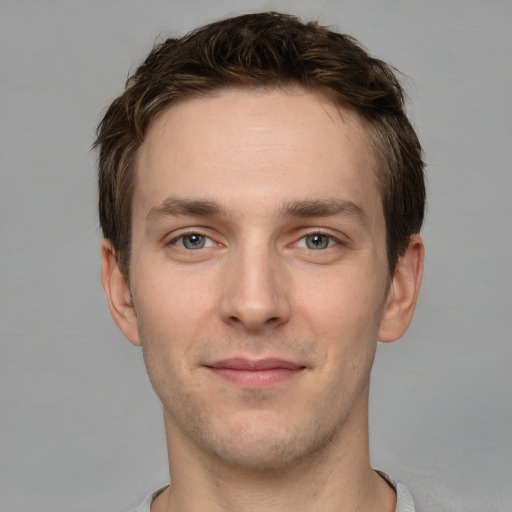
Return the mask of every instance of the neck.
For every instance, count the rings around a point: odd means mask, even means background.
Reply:
[[[354,512],[358,510],[394,512],[396,499],[395,494],[386,482],[372,470],[369,463],[367,405],[368,399],[367,394],[359,412],[355,409],[333,438],[316,452],[293,464],[277,469],[235,467],[205,454],[182,435],[166,417],[166,426],[172,485],[154,501],[152,512],[190,512],[200,510],[215,512],[235,511],[240,512],[254,512],[263,510],[267,512],[318,511]]]

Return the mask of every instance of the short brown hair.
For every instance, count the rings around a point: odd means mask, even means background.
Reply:
[[[390,272],[394,270],[398,260],[407,247],[411,235],[420,231],[424,215],[425,191],[421,145],[404,111],[404,92],[392,67],[372,57],[352,37],[332,31],[313,22],[303,23],[297,17],[271,12],[264,12],[225,19],[202,27],[180,38],[170,38],[154,47],[143,63],[127,81],[124,93],[112,102],[98,128],[95,146],[99,147],[99,217],[104,236],[112,241],[121,270],[127,278],[129,271],[131,229],[131,205],[135,181],[134,156],[144,140],[152,120],[176,100],[196,96],[229,87],[280,87],[295,83],[322,94],[338,106],[355,110],[369,126],[378,166],[377,176],[380,185],[387,233],[387,252]]]

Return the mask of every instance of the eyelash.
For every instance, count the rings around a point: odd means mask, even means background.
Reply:
[[[210,236],[204,234],[199,231],[189,231],[191,232],[184,233],[174,238],[165,244],[167,246],[174,246],[180,249],[188,252],[189,251],[199,250],[218,245]],[[337,238],[328,233],[321,231],[313,231],[305,234],[292,244],[292,246],[298,246],[300,242],[304,241],[305,247],[300,248],[311,251],[324,251],[338,245],[343,245],[341,241]],[[307,239],[312,237],[323,237],[327,239],[327,247],[313,248],[307,246]],[[196,236],[201,238],[205,241],[205,245],[200,247],[195,248],[185,247],[184,240],[188,237],[192,237]]]
[[[173,246],[177,247],[182,250],[186,251],[190,251],[197,250],[205,248],[204,246],[194,249],[188,248],[184,246],[184,241],[188,236],[188,238],[196,236],[201,238],[206,241],[207,246],[206,247],[210,247],[216,244],[212,238],[204,234],[199,231],[190,231],[185,233],[178,235],[180,236],[175,237],[165,244],[167,246]],[[181,240],[181,244],[177,243]]]
[[[293,245],[296,245],[303,240],[306,247],[303,247],[307,250],[314,251],[324,251],[337,245],[341,245],[341,241],[337,238],[328,233],[321,231],[316,231],[305,234]],[[313,248],[307,246],[307,239],[314,237],[322,237],[327,239],[327,247],[320,247]]]

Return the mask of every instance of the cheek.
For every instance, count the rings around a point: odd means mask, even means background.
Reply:
[[[380,276],[363,276],[353,272],[344,273],[342,269],[318,280],[315,286],[309,286],[307,293],[299,291],[296,295],[297,307],[301,316],[314,328],[320,340],[325,337],[339,336],[344,339],[355,337],[359,338],[365,333],[377,332],[383,303],[384,292]],[[299,290],[306,289],[299,286]]]
[[[212,304],[216,301],[215,289],[210,280],[206,279],[204,275],[199,273],[192,267],[174,267],[165,260],[163,263],[140,265],[135,269],[150,268],[147,272],[137,272],[133,287],[134,304],[138,315],[142,320],[145,330],[151,331],[153,335],[168,337],[171,333],[178,334],[193,333],[194,329],[199,329],[201,319],[212,310]]]
[[[144,360],[148,375],[155,391],[163,402],[169,400],[169,390],[175,390],[181,388],[179,383],[187,372],[190,366],[188,355],[193,349],[195,340],[199,334],[198,326],[202,324],[197,317],[198,310],[197,304],[189,294],[185,294],[183,289],[174,283],[160,279],[152,281],[148,280],[144,284],[135,289],[133,298],[138,320],[140,336]]]
[[[200,336],[200,326],[205,324],[201,320],[199,299],[185,286],[175,280],[164,280],[160,273],[160,279],[146,280],[143,285],[134,290],[134,303],[139,323],[139,330],[144,360],[149,378],[156,393],[165,405],[177,400],[184,389],[191,389],[183,384],[186,377],[192,366],[189,355],[193,350],[195,345],[194,341]]]

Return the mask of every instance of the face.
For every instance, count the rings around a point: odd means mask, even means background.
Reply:
[[[242,467],[275,468],[301,459],[340,438],[348,424],[361,426],[365,421],[369,375],[380,330],[393,301],[386,259],[385,222],[375,176],[375,165],[366,128],[354,113],[336,108],[320,96],[298,89],[283,91],[226,90],[213,96],[182,101],[159,116],[153,123],[138,155],[136,189],[134,194],[130,290],[118,274],[118,296],[125,301],[125,314],[117,323],[133,343],[141,344],[151,383],[163,403],[168,440],[188,444],[195,452]]]

